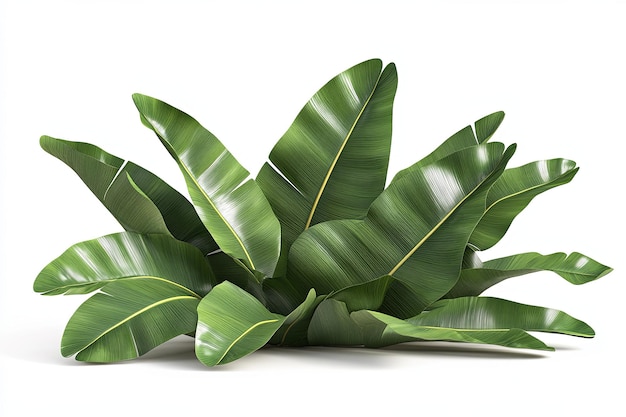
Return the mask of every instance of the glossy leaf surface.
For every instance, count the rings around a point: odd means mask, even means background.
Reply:
[[[382,313],[370,311],[360,311],[359,314],[369,314],[386,325],[382,337],[396,344],[398,337],[410,338],[414,340],[435,341],[450,341],[497,345],[514,348],[521,348],[543,350],[555,350],[547,346],[543,342],[518,328],[508,329],[496,329],[492,328],[476,329],[462,329],[447,327],[414,324],[407,320],[403,320]],[[379,343],[383,345],[387,343]]]
[[[486,116],[475,122],[474,129],[469,125],[457,132],[447,139],[432,152],[410,167],[399,171],[393,179],[395,181],[411,170],[428,165],[462,149],[484,143],[490,139],[500,125],[504,118],[504,112],[500,111]]]
[[[463,297],[446,300],[442,300],[430,306],[428,310],[406,321],[417,326],[429,326],[462,329],[522,329],[526,331],[533,331],[555,333],[585,337],[593,337],[595,333],[587,324],[570,316],[562,311],[541,307],[528,305],[491,297]]]
[[[280,250],[280,226],[267,200],[255,181],[249,178],[249,174],[215,136],[187,114],[159,100],[136,93],[133,98],[143,120],[156,134],[178,164],[184,176],[193,203],[200,218],[223,252],[242,261],[250,270],[257,270],[268,276],[273,276]]]
[[[315,224],[326,220],[363,218],[372,201],[379,195],[385,185],[390,150],[392,107],[397,85],[397,73],[394,65],[390,64],[383,70],[381,61],[376,59],[361,63],[339,74],[322,87],[308,102],[270,153],[270,163],[266,163],[260,171],[257,180],[270,202],[283,227],[283,242],[285,253],[300,233]]]
[[[38,275],[34,284],[34,290],[47,295],[66,294],[84,294],[95,290],[109,283],[120,280],[142,279],[142,283],[148,280],[165,282],[193,291],[200,298],[209,291],[214,278],[213,273],[200,251],[193,246],[165,235],[144,235],[128,232],[122,232],[75,244],[46,266]]]
[[[488,249],[500,241],[514,219],[530,202],[537,195],[550,189],[570,182],[578,170],[573,161],[562,159],[554,159],[534,162],[523,166],[506,170],[490,190],[487,197],[487,207],[483,217],[470,237],[470,245],[480,250]]]
[[[69,321],[62,338],[61,352],[65,356],[76,354],[76,360],[94,362],[114,362],[138,357],[164,342],[176,336],[193,332],[197,319],[196,307],[201,299],[196,293],[176,283],[169,281],[138,277],[133,279],[120,280],[108,284],[79,307]]]
[[[130,161],[125,161],[91,144],[57,139],[47,136],[41,136],[40,143],[44,150],[62,161],[75,171],[87,186],[120,223],[126,230],[145,234],[154,233],[170,234],[176,238],[194,244],[205,254],[218,249],[217,245],[200,220],[192,205],[186,198],[155,175]]]
[[[230,282],[226,281],[214,287],[212,291],[204,297],[198,306],[198,323],[196,331],[196,341],[195,348],[197,357],[204,365],[211,366],[228,363],[254,352],[266,344],[285,321],[285,317],[268,311],[260,302],[251,295]]]
[[[450,298],[478,295],[490,287],[508,278],[519,276],[539,271],[551,271],[556,273],[573,284],[583,284],[597,279],[611,272],[612,268],[606,266],[582,254],[575,252],[568,255],[564,253],[557,253],[546,255],[530,252],[510,256],[487,261],[472,268],[463,269],[456,285],[445,297]]]
[[[416,314],[448,292],[457,280],[467,240],[485,208],[485,196],[488,188],[503,170],[514,149],[510,148],[505,152],[502,144],[492,143],[464,149],[425,167],[418,167],[390,185],[373,203],[365,220],[341,220],[326,222],[315,226],[304,232],[293,245],[289,259],[289,273],[307,288],[315,288],[318,293],[330,293],[349,286],[373,280],[384,275],[391,275],[408,289],[409,299],[391,298],[395,282],[391,286],[386,302],[387,308],[406,317]]]

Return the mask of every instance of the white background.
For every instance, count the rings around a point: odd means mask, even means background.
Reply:
[[[626,71],[624,56],[626,6],[621,1],[497,1],[439,2],[367,1],[266,2],[62,1],[3,0],[0,4],[0,179],[1,201],[0,320],[0,416],[59,414],[68,416],[202,414],[252,415],[349,414],[527,415],[624,415],[624,234],[623,219]],[[85,297],[43,297],[32,292],[32,283],[39,270],[72,244],[121,229],[71,170],[39,148],[38,139],[42,134],[97,144],[108,151],[143,165],[183,191],[183,181],[166,151],[140,122],[130,96],[134,91],[155,96],[193,115],[217,136],[255,176],[271,148],[310,96],[330,78],[358,62],[375,57],[398,64],[399,84],[395,106],[391,174],[419,159],[455,131],[492,111],[503,110],[508,114],[495,139],[519,145],[512,166],[554,157],[573,158],[582,168],[572,183],[539,196],[517,220],[501,244],[485,254],[484,259],[526,251],[580,251],[617,269],[600,281],[577,287],[547,272],[506,281],[488,293],[521,302],[559,308],[588,322],[598,333],[593,340],[554,335],[538,335],[558,351],[543,353],[441,343],[409,345],[381,350],[347,349],[265,349],[230,365],[208,370],[195,360],[192,340],[175,339],[136,361],[110,365],[88,365],[60,357],[59,343],[66,320]]]

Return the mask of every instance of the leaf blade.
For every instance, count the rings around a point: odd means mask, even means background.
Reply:
[[[269,276],[273,276],[280,250],[280,226],[267,200],[254,180],[248,179],[249,174],[215,136],[187,114],[161,101],[144,95],[134,94],[133,99],[145,124],[153,130],[178,164],[185,179],[193,203],[202,221],[222,250],[229,255],[243,261],[250,270],[258,270]]]
[[[212,366],[228,363],[247,355],[257,350],[267,343],[285,320],[284,316],[269,312],[257,299],[235,285],[226,281],[213,288],[211,292],[204,297],[198,306],[198,324],[196,330],[196,342],[195,346],[196,356],[205,366]]]

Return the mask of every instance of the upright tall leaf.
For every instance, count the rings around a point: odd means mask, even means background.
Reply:
[[[470,246],[480,250],[485,250],[496,244],[505,234],[514,219],[530,202],[537,195],[550,189],[570,182],[576,174],[578,169],[573,161],[562,159],[553,159],[530,163],[520,167],[507,169],[490,190],[487,197],[487,207],[485,213],[470,238]]]
[[[432,152],[411,166],[398,172],[392,180],[395,181],[400,178],[406,173],[418,167],[427,165],[462,149],[481,144],[489,140],[493,135],[504,119],[504,112],[499,111],[483,117],[475,122],[474,129],[469,125],[457,132],[447,139]]]
[[[178,164],[184,176],[194,205],[201,219],[222,250],[229,255],[242,261],[250,270],[257,270],[268,276],[273,275],[280,252],[280,225],[267,200],[254,180],[248,178],[250,173],[242,167],[218,139],[189,115],[159,100],[136,93],[133,98],[144,123],[153,130]]]
[[[382,61],[374,59],[359,64],[334,77],[313,96],[300,112],[290,127],[270,153],[270,163],[266,163],[260,171],[257,180],[270,202],[283,227],[284,254],[302,231],[320,222],[329,220],[363,218],[372,201],[378,196],[385,186],[390,149],[391,133],[392,107],[397,85],[397,73],[394,65],[390,64],[382,71]]]
[[[205,254],[217,250],[217,245],[200,220],[193,207],[186,198],[155,175],[130,161],[126,161],[106,152],[99,147],[86,143],[74,142],[42,136],[40,140],[41,147],[47,152],[61,160],[74,170],[93,193],[113,215],[127,231],[142,233],[155,233],[170,234],[176,238],[194,244]]]
[[[505,151],[503,144],[493,143],[467,148],[424,167],[417,167],[389,186],[374,202],[364,220],[339,220],[322,223],[309,229],[298,238],[292,247],[289,258],[289,275],[305,288],[315,288],[318,294],[327,294],[349,286],[373,280],[385,275],[390,275],[397,280],[392,283],[383,308],[406,317],[416,314],[448,292],[457,280],[468,238],[484,211],[486,192],[501,173],[514,151],[514,146]],[[403,287],[403,291],[394,291],[398,283]]]

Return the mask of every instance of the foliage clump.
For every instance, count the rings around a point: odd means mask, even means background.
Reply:
[[[132,96],[143,124],[154,132],[180,168],[187,185],[189,199],[150,172],[90,144],[42,136],[40,146],[72,168],[126,231],[75,244],[45,267],[35,280],[34,291],[47,295],[95,293],[80,306],[69,321],[62,338],[61,354],[92,362],[110,362],[135,358],[177,335],[193,335],[198,359],[209,366],[231,362],[267,345],[341,345],[375,347],[410,341],[439,340],[494,344],[513,348],[552,349],[527,332],[549,332],[590,338],[595,334],[587,324],[561,311],[480,295],[483,291],[505,279],[537,271],[553,271],[574,285],[589,282],[609,273],[611,269],[580,253],[522,253],[484,262],[479,253],[499,243],[514,219],[537,194],[571,181],[578,169],[573,161],[562,159],[541,160],[517,167],[507,167],[516,147],[489,141],[504,118],[503,111],[490,114],[452,135],[431,153],[400,172],[387,184],[393,105],[397,84],[396,67],[376,59],[360,63],[331,79],[307,103],[277,144],[254,180],[214,135],[189,115],[157,99],[138,94]]]

